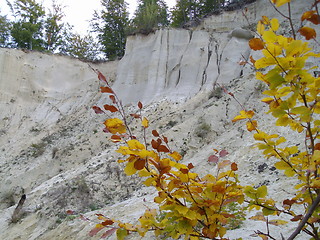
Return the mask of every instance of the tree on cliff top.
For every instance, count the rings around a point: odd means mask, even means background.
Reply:
[[[10,23],[6,16],[0,16],[0,47],[4,47],[7,46],[9,37],[10,35]]]
[[[94,13],[94,17],[92,21],[94,32],[98,33],[98,37],[102,46],[102,50],[107,58],[110,60],[114,60],[115,59],[123,56],[125,51],[126,37],[125,29],[127,28],[129,19],[129,15],[127,9],[127,3],[123,0],[102,0],[101,3],[103,7],[103,11]]]
[[[134,28],[139,32],[144,33],[148,33],[160,27],[168,26],[169,22],[168,17],[167,6],[163,0],[139,0],[139,4],[134,16],[133,21]]]
[[[22,48],[39,50],[43,50],[43,36],[42,32],[43,28],[45,12],[44,7],[40,4],[33,0],[16,0],[13,5],[12,11],[14,15],[18,20],[12,24],[11,35],[17,47]]]

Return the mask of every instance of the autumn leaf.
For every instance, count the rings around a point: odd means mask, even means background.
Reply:
[[[113,94],[114,93],[112,89],[109,87],[100,87],[102,93],[109,93]]]
[[[98,224],[94,227],[96,228],[94,228],[89,232],[89,236],[91,237],[95,236],[98,232],[102,230],[104,227],[102,224]]]
[[[277,6],[275,7],[279,7],[285,4],[290,2],[292,0],[270,0]]]
[[[111,137],[111,141],[114,142],[120,142],[121,141],[121,137],[117,135],[112,135]]]
[[[305,40],[309,40],[315,38],[316,38],[316,32],[313,28],[307,27],[303,27],[299,29],[299,33],[307,39]]]
[[[250,62],[254,65],[256,61],[255,59],[252,58],[254,57],[250,56]]]
[[[149,123],[148,119],[144,117],[142,121],[142,125],[144,128],[148,128],[149,124]]]
[[[104,112],[100,107],[94,106],[92,108],[95,112],[97,114],[103,114]]]
[[[72,210],[68,210],[65,212],[69,215],[73,215],[75,212]]]
[[[115,96],[114,95],[110,95],[109,98],[111,99],[112,103],[116,104],[115,103],[117,102]]]
[[[143,105],[139,100],[138,104],[138,108],[141,109],[143,108]]]
[[[160,145],[157,149],[158,152],[170,152],[170,150],[164,145]]]
[[[141,115],[133,113],[134,114],[130,114],[131,117],[132,115],[132,117],[137,119],[141,117]]]
[[[234,122],[244,119],[250,119],[254,116],[254,112],[250,110],[251,111],[247,111],[241,110],[240,113],[241,114],[237,116],[231,121]]]
[[[297,222],[295,221],[300,221],[303,217],[303,215],[301,214],[299,215],[297,215],[290,219],[290,221]]]
[[[255,51],[264,49],[264,44],[262,40],[258,38],[253,38],[249,40],[249,45],[251,49]]]
[[[233,171],[237,171],[238,169],[238,168],[237,164],[233,162],[231,165],[231,170]]]
[[[104,82],[107,83],[106,77],[99,71],[98,72],[98,78],[99,80]]]
[[[110,219],[105,220],[104,222],[100,223],[104,226],[112,225],[114,222]]]
[[[113,134],[120,133],[124,133],[126,132],[126,128],[122,120],[121,120],[117,118],[110,118],[112,119],[107,119],[104,123],[104,124],[109,132]]]
[[[153,148],[157,150],[159,146],[160,146],[162,141],[160,140],[162,139],[158,139],[158,141],[156,141],[153,139],[152,138],[151,144]]]
[[[101,235],[101,238],[105,238],[110,236],[116,232],[117,228],[112,228],[108,230]]]
[[[115,106],[106,104],[104,105],[104,109],[113,113],[113,112],[117,112],[118,110]]]
[[[257,127],[257,121],[253,120],[252,121],[248,121],[246,124],[247,126],[247,130],[251,132],[252,131],[256,129]]]
[[[178,152],[174,151],[173,153],[167,154],[174,159],[174,160],[179,161],[183,158],[182,157]]]
[[[139,159],[135,161],[134,164],[134,168],[137,170],[141,170],[145,167],[146,161],[145,159]]]
[[[152,135],[155,137],[159,137],[159,133],[155,130],[152,130]]]
[[[219,161],[219,157],[218,157],[215,155],[211,155],[210,157],[209,155],[208,162],[214,163],[217,163]]]
[[[304,13],[303,14],[301,17],[301,21],[307,20],[315,24],[316,25],[318,25],[320,21],[319,20],[319,15],[315,13],[317,12],[314,10],[310,10],[312,11],[307,11]]]
[[[219,157],[224,157],[229,154],[226,150],[221,150],[219,153]]]

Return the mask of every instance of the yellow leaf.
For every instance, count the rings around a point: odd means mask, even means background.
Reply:
[[[139,140],[134,139],[133,140],[129,140],[127,143],[130,150],[137,150],[141,149],[139,150],[145,149],[145,146],[138,141]]]
[[[281,225],[285,225],[289,222],[282,220],[270,220],[269,223],[270,224],[277,226]]]
[[[273,31],[277,31],[279,28],[279,24],[278,19],[274,18],[270,21],[271,28]]]
[[[248,121],[246,124],[247,126],[247,130],[251,132],[252,131],[256,129],[257,127],[257,121],[253,120],[252,121]]]
[[[135,161],[129,161],[124,169],[124,172],[129,176],[134,174],[137,172],[137,168],[136,170],[134,166]]]
[[[260,20],[257,25],[257,32],[261,35],[262,35],[265,29],[265,27],[261,20]]]
[[[240,113],[241,114],[237,116],[231,121],[234,122],[235,122],[239,120],[246,119],[250,119],[254,116],[254,112],[250,110],[251,111],[247,111],[241,110]]]
[[[113,134],[120,133],[124,133],[126,132],[126,128],[122,120],[121,120],[117,118],[110,118],[112,119],[107,119],[104,123],[104,124],[109,132]]]
[[[147,118],[144,117],[142,121],[142,125],[145,129],[146,128],[149,126],[149,122]]]
[[[175,160],[178,161],[182,159],[182,157],[178,152],[174,151],[173,153],[167,154]]]
[[[256,192],[256,197],[259,198],[263,198],[267,196],[267,189],[266,185],[263,185],[259,187]]]
[[[279,7],[285,4],[290,2],[292,0],[272,0],[272,2],[277,6],[275,7]]]

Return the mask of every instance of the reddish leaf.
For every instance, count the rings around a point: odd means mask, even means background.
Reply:
[[[162,175],[166,173],[170,172],[171,168],[172,167],[168,166],[163,168],[160,170],[160,175]]]
[[[252,58],[254,57],[250,56],[250,62],[253,64],[255,64],[256,60]]]
[[[161,143],[161,139],[160,142],[158,141],[156,141],[152,139],[151,144],[153,148],[157,150]]]
[[[99,80],[104,82],[107,83],[106,77],[99,71],[98,72],[98,78]]]
[[[112,228],[110,229],[104,233],[102,234],[101,238],[105,238],[110,236],[114,233],[116,232],[117,228]]]
[[[296,204],[296,200],[292,200],[286,199],[283,201],[283,205],[286,206],[290,206],[291,207],[295,202]]]
[[[303,217],[303,215],[298,215],[296,216],[291,219],[290,220],[294,222],[297,221],[301,220]]]
[[[215,155],[211,155],[210,157],[209,155],[208,162],[214,163],[217,163],[219,161],[219,157]]]
[[[95,112],[97,114],[103,114],[104,112],[100,107],[94,106],[92,108]]]
[[[131,114],[129,115],[135,118],[140,118],[142,116],[138,114]]]
[[[102,230],[104,228],[101,224],[101,227],[97,227],[93,228],[89,233],[90,238],[91,237],[95,236],[98,232]]]
[[[314,14],[308,19],[306,19],[316,25],[318,25],[320,22],[320,16],[318,14]]]
[[[262,40],[258,38],[253,38],[249,40],[249,45],[252,50],[257,51],[255,50],[260,50],[264,49],[264,44]]]
[[[111,99],[112,103],[116,104],[114,103],[116,103],[116,99],[114,95],[110,95],[109,98]]]
[[[80,214],[79,218],[84,221],[90,221],[90,219],[81,214]]]
[[[138,104],[138,108],[141,109],[143,108],[143,106],[141,102],[139,100]]]
[[[109,93],[113,94],[114,93],[112,89],[108,87],[100,87],[102,93]]]
[[[146,161],[145,159],[139,159],[135,161],[134,164],[134,168],[137,170],[141,170],[145,167]]]
[[[226,150],[221,150],[219,153],[220,158],[221,157],[224,157],[229,154]]]
[[[73,215],[75,212],[72,210],[68,210],[65,212],[69,215]]]
[[[120,142],[121,141],[121,137],[117,135],[112,135],[111,138],[112,141],[115,142]]]
[[[164,136],[163,137],[163,141],[166,143],[168,143],[168,138]]]
[[[190,170],[194,168],[194,165],[191,163],[188,164],[188,169]]]
[[[316,32],[313,28],[307,27],[303,27],[299,29],[300,34],[306,38],[306,40],[310,40],[311,39],[316,38]]]
[[[157,148],[158,152],[165,152],[166,153],[171,151],[164,145],[161,145]]]
[[[110,219],[107,220],[101,223],[103,226],[113,225],[111,224],[115,223]]]
[[[181,168],[180,170],[183,174],[187,174],[189,171],[189,169],[185,169]]]
[[[104,109],[113,113],[113,112],[117,112],[118,110],[115,106],[106,104],[105,106],[104,104]]]
[[[314,147],[314,150],[320,150],[320,143],[316,143]]]
[[[238,169],[238,168],[236,163],[232,163],[231,166],[231,170],[233,171],[237,171]]]
[[[159,137],[159,135],[157,131],[155,130],[153,130],[152,133],[153,136],[158,137]]]

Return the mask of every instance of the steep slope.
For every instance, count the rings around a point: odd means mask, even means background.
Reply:
[[[142,188],[137,177],[125,177],[116,161],[119,157],[114,151],[116,145],[112,144],[101,130],[105,116],[94,114],[90,107],[97,104],[102,105],[108,100],[98,92],[99,83],[95,74],[87,64],[70,58],[16,50],[0,49],[0,181],[0,239],[66,239],[85,240],[94,223],[67,216],[66,211],[71,209],[95,220],[94,213],[103,213],[111,217],[134,221],[146,208],[147,202],[153,200],[152,189]],[[114,88],[126,104],[128,112],[135,112],[136,101],[147,103],[144,112],[152,127],[172,139],[172,147],[184,154],[184,161],[193,163],[202,175],[216,170],[206,161],[215,148],[229,150],[229,159],[238,163],[240,179],[243,183],[258,186],[264,184],[269,185],[271,193],[283,199],[293,183],[282,181],[282,175],[272,167],[272,160],[265,161],[254,147],[251,135],[245,131],[242,123],[232,123],[231,120],[241,108],[216,85],[217,82],[235,94],[239,101],[257,112],[260,124],[265,129],[273,130],[271,118],[259,114],[266,112],[266,106],[259,102],[264,86],[255,80],[254,69],[237,65],[243,54],[246,59],[250,53],[246,43],[251,34],[248,30],[264,10],[264,15],[274,14],[271,7],[262,0],[248,6],[249,24],[243,17],[240,10],[208,18],[195,30],[160,30],[148,36],[135,35],[129,38],[125,57],[121,61],[92,65],[102,71],[109,79],[114,80]],[[263,224],[246,221],[229,235],[233,239],[240,236],[244,239],[257,239],[252,236],[254,230],[266,228]],[[24,191],[27,197],[20,220],[16,223],[11,223],[11,214]],[[293,12],[300,11],[305,5],[300,1],[293,1],[297,4]],[[276,232],[287,233],[293,226],[282,229],[272,226]],[[133,122],[132,129],[138,131],[139,127]],[[296,136],[292,135],[288,138],[293,142]],[[278,129],[282,133],[286,133],[286,129]],[[286,23],[281,25],[286,30]]]

